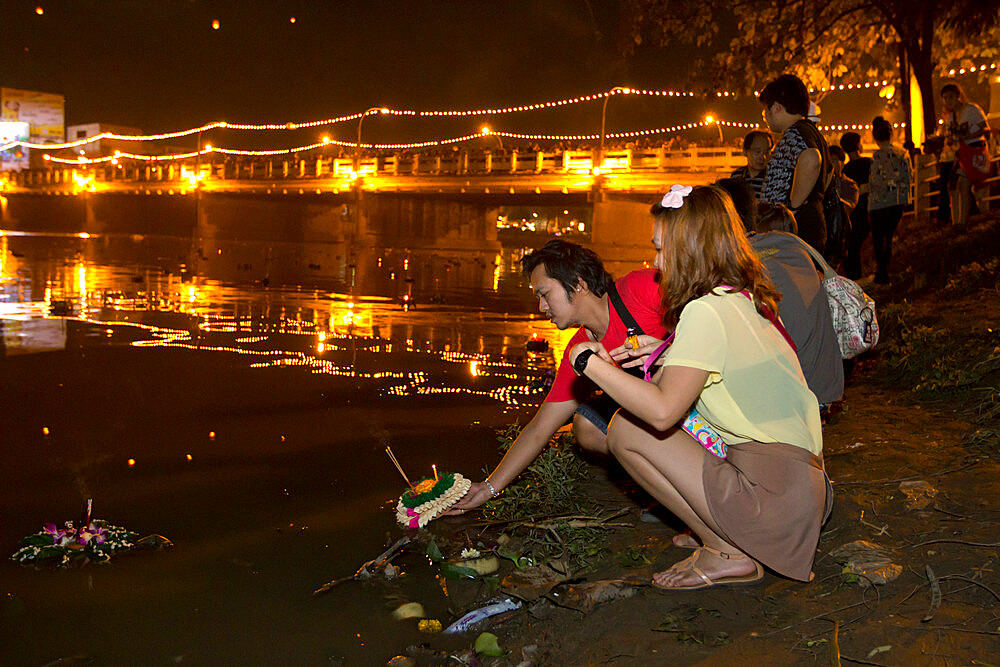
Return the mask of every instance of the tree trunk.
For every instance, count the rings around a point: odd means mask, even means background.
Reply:
[[[937,117],[935,111],[933,80],[934,63],[933,56],[934,34],[934,11],[924,11],[922,17],[921,33],[919,42],[914,41],[914,52],[909,54],[911,68],[921,90],[925,125],[925,134],[929,135],[937,132]]]

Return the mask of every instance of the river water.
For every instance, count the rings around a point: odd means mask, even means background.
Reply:
[[[431,464],[478,479],[498,460],[494,428],[527,419],[544,394],[539,382],[569,338],[537,313],[537,305],[516,266],[524,248],[444,253],[285,242],[203,242],[189,237],[73,234],[52,235],[5,232],[0,237],[0,464],[0,554],[13,554],[20,539],[46,523],[80,519],[90,498],[97,516],[143,535],[162,534],[175,544],[170,551],[122,555],[106,566],[36,570],[0,559],[0,663],[42,665],[60,659],[117,664],[380,664],[409,644],[425,640],[411,624],[393,622],[390,610],[404,598],[422,601],[430,615],[448,622],[448,606],[429,568],[417,566],[388,589],[352,581],[319,598],[309,595],[319,584],[350,574],[401,534],[392,510],[404,484],[383,450],[389,444],[411,478],[431,475]],[[533,336],[550,342],[548,353],[529,353],[525,343]]]

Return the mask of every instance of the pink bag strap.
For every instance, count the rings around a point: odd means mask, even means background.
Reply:
[[[674,339],[674,335],[672,332],[647,358],[643,364],[642,368],[644,372],[644,380],[648,382],[651,380],[651,370],[656,361],[672,343]]]
[[[644,381],[651,381],[651,369],[657,360],[673,342],[675,334],[671,333],[647,358],[642,366],[644,373]],[[782,335],[791,347],[793,351],[797,354],[797,347],[778,317],[765,303],[763,306],[763,314],[776,328]],[[739,292],[753,302],[752,297],[746,289]],[[735,289],[732,286],[724,285],[718,287],[729,290]]]

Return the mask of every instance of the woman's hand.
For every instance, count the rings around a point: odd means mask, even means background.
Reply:
[[[600,343],[591,341],[585,341],[574,346],[570,352],[569,359],[571,366],[575,369],[575,361],[579,354],[588,349],[593,350],[598,357],[609,363],[615,363],[604,347]]]
[[[622,346],[612,349],[609,353],[613,361],[620,365],[620,367],[625,368],[640,366],[648,355],[655,351],[656,349],[663,341],[652,336],[643,334],[637,337],[639,343],[638,347],[633,348],[627,339]],[[655,362],[658,365],[662,365],[663,356]]]
[[[445,513],[445,516],[455,516],[463,514],[468,510],[474,509],[480,506],[492,498],[492,495],[488,487],[483,483],[473,483],[467,492],[450,510]]]

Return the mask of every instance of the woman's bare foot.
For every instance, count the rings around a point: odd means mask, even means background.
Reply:
[[[672,543],[676,546],[682,548],[696,548],[701,545],[689,530],[684,531],[676,534],[672,537]]]
[[[722,556],[722,552],[699,546],[692,555],[668,569],[653,576],[653,583],[661,588],[674,589],[705,587],[716,584],[744,583],[762,578],[762,571],[757,563],[746,555],[734,550]]]

